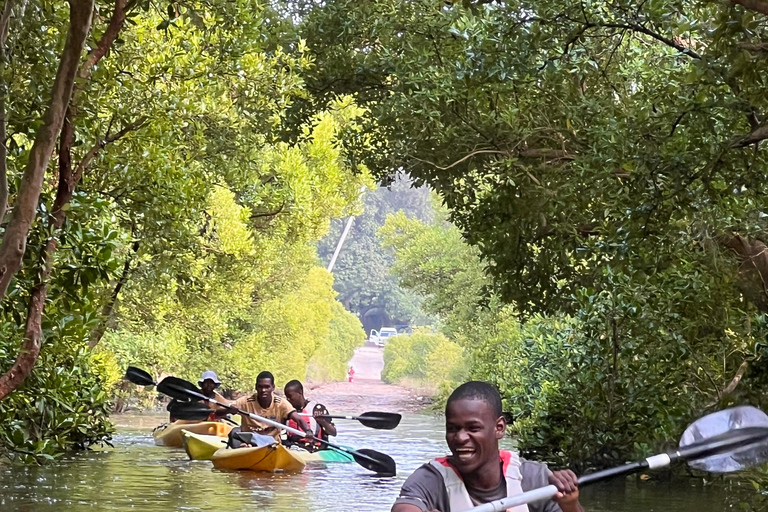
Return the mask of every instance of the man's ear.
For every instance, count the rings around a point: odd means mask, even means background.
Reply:
[[[505,436],[507,423],[504,416],[500,416],[496,421],[495,426],[495,435],[496,439],[500,440]]]

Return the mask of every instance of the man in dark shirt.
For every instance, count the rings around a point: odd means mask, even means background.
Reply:
[[[392,512],[461,512],[472,507],[552,484],[560,491],[554,499],[513,508],[513,512],[584,512],[580,504],[576,476],[569,470],[552,472],[543,464],[526,461],[511,452],[499,451],[498,442],[506,433],[506,421],[502,414],[501,398],[496,390],[487,383],[472,381],[464,384],[455,390],[449,398],[446,407],[446,440],[452,455],[421,466],[404,483],[399,497],[392,508]]]

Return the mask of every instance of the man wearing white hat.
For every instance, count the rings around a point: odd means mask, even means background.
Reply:
[[[223,397],[214,390],[222,384],[214,371],[209,370],[203,373],[198,383],[201,390],[204,395],[217,401],[224,404],[230,404],[231,402]],[[216,409],[220,407],[216,404],[205,402],[212,409]],[[216,415],[212,412],[211,416],[209,416],[209,421],[217,421]]]

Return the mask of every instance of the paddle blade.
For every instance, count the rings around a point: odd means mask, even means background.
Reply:
[[[768,416],[760,410],[750,406],[740,406],[721,411],[702,417],[687,428],[681,439],[679,448],[687,448],[698,445],[710,444],[714,445],[731,446],[689,461],[691,467],[709,472],[722,473],[732,472],[763,464],[768,462]]]
[[[156,384],[154,380],[150,374],[143,370],[135,367],[129,366],[126,371],[125,379],[137,385],[144,386],[152,386]]]
[[[207,420],[213,410],[208,407],[195,402],[175,402],[169,407],[170,416],[178,420],[201,421]]]
[[[165,378],[157,384],[157,391],[167,395],[181,402],[200,401],[200,397],[196,397],[191,393],[201,394],[201,390],[191,382],[175,377],[170,376]]]
[[[396,428],[399,424],[402,418],[402,414],[381,412],[365,412],[357,417],[358,421],[363,425],[370,428],[390,430]]]
[[[396,475],[396,463],[390,456],[370,449],[361,449],[354,451],[349,451],[357,463],[363,467],[378,474],[380,476],[386,476],[388,477]],[[365,457],[360,457],[361,453]]]

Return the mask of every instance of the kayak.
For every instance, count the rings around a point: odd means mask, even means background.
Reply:
[[[226,448],[218,449],[211,457],[213,465],[216,469],[263,471],[267,472],[292,471],[299,472],[303,470],[305,462],[291,450],[286,449],[283,445],[276,443],[264,446],[232,449]]]
[[[191,460],[210,460],[215,452],[219,449],[227,447],[227,438],[213,435],[208,435],[198,434],[182,429],[183,442],[183,446],[187,454]]]
[[[183,439],[184,447],[188,455],[191,460],[211,460],[212,456],[217,450],[226,446],[226,439],[215,436],[197,434],[184,430],[183,433]],[[303,462],[339,462],[343,463],[354,462],[354,458],[350,455],[346,453],[333,450],[322,450],[312,453],[300,448],[291,448],[289,451],[300,458]]]
[[[157,446],[177,447],[181,448],[183,445],[183,439],[182,430],[186,430],[192,433],[222,437],[227,437],[232,428],[231,426],[220,422],[199,422],[178,421],[156,428],[153,432],[154,441]]]
[[[183,445],[186,452],[191,460],[210,460],[215,452],[220,449],[226,447],[228,439],[218,436],[197,434],[184,429],[182,430],[183,440]]]
[[[305,462],[336,462],[343,463],[354,462],[353,456],[344,452],[329,449],[312,452],[302,449],[292,449],[291,452],[296,454]]]

